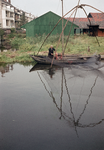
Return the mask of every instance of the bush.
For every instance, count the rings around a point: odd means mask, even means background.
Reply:
[[[3,36],[4,34],[4,30],[2,29],[0,29],[0,36]]]
[[[16,29],[15,31],[15,28],[11,28],[11,33],[15,33]]]
[[[18,37],[14,38],[11,42],[11,44],[12,48],[19,49],[19,46],[22,45],[22,44],[24,40],[25,39],[17,38]]]
[[[12,33],[8,35],[8,38],[14,38],[15,34],[14,36],[14,33]]]
[[[21,38],[26,38],[26,34],[17,34],[16,37]]]
[[[28,51],[32,51],[34,49],[34,45],[33,45],[29,43],[25,43],[25,41],[22,45],[21,44],[19,48],[22,52],[25,51],[25,52]]]

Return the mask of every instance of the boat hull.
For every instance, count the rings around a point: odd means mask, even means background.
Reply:
[[[73,64],[77,64],[90,63],[96,63],[94,62],[99,61],[99,57],[98,56],[88,57],[81,57],[75,56],[77,57],[72,56],[74,57],[70,56],[65,56],[61,59],[57,59],[53,58],[55,59],[50,58],[47,56],[33,55],[31,55],[32,59],[39,64],[44,64],[48,65],[52,63],[54,65],[60,65],[60,66]]]

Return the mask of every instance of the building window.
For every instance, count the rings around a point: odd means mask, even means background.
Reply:
[[[6,10],[6,16],[7,18],[7,13],[8,13]]]
[[[6,17],[9,17],[9,13],[10,12],[6,11]]]
[[[13,18],[14,17],[13,13],[10,13],[10,17]]]
[[[12,21],[10,23],[12,28],[14,26],[14,22]]]
[[[6,26],[9,26],[9,20],[6,20]]]

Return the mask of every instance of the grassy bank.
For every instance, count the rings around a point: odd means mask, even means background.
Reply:
[[[33,38],[27,38],[15,36],[11,37],[13,38],[9,37],[9,38],[12,48],[6,52],[1,52],[0,55],[0,62],[29,62],[33,61],[29,55],[30,54],[36,54],[38,51],[44,40],[46,36],[44,35],[42,36],[37,36]],[[89,54],[91,55],[95,53],[104,54],[104,38],[102,37],[98,37],[98,40],[100,44],[100,48],[97,42],[95,37],[90,37],[86,35],[77,36],[79,35],[76,36],[71,36],[69,39],[65,53],[68,54],[72,55],[73,54],[89,55]],[[58,42],[59,36],[60,35],[56,35],[54,36],[50,36],[45,43],[42,48],[40,52],[41,53],[47,55],[48,53],[48,48],[52,45],[56,48]],[[62,44],[60,43],[58,48],[57,51],[59,53],[61,53],[62,49]],[[90,48],[90,52],[88,52],[88,45]],[[66,42],[67,37],[65,37],[65,41],[63,42]]]

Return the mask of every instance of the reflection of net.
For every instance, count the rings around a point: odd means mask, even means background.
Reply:
[[[69,126],[74,127],[76,131],[76,127],[84,127],[82,128],[89,127],[93,127],[103,122],[104,120],[104,119],[95,123],[84,124],[80,123],[81,118],[85,112],[86,109],[90,99],[93,93],[93,90],[96,85],[97,80],[100,75],[101,72],[97,70],[90,71],[85,71],[79,70],[80,74],[79,75],[75,75],[75,73],[73,73],[75,68],[70,68],[72,69],[66,68],[61,68],[59,69],[51,68],[52,76],[50,77],[48,69],[41,72],[41,74],[44,78],[48,84],[51,90],[50,90],[44,85],[45,81],[42,81],[40,74],[39,76],[40,78],[43,83],[44,86],[49,95],[53,100],[54,103],[56,107],[59,111],[60,112],[60,116],[59,119],[63,118],[64,119],[66,120]],[[73,103],[72,99],[73,95],[80,96],[80,97],[83,96],[88,97],[84,100],[83,98],[83,101],[85,101],[85,105],[84,103],[83,108],[80,112],[79,115],[76,120],[75,117],[76,119],[73,109]],[[86,89],[85,83],[87,83],[88,84],[87,78],[88,78],[88,81],[91,78],[91,81],[89,84],[89,88]],[[95,78],[92,78],[91,77],[91,73],[95,75]],[[81,86],[76,85],[79,81]],[[68,110],[66,108],[67,106]],[[104,79],[104,74],[103,77]],[[83,92],[86,91],[85,93]],[[86,75],[87,77],[86,79]],[[76,86],[76,90],[75,88]]]
[[[42,72],[41,73],[44,78],[47,82],[52,92],[55,93],[60,94],[60,83],[61,85],[60,80],[61,76],[60,72],[56,67],[55,69],[51,69],[51,71],[49,70],[48,69]],[[58,71],[57,72],[57,74],[54,74],[54,71]],[[57,69],[58,70],[56,70],[56,69]],[[50,74],[50,72],[51,72],[51,73]]]

